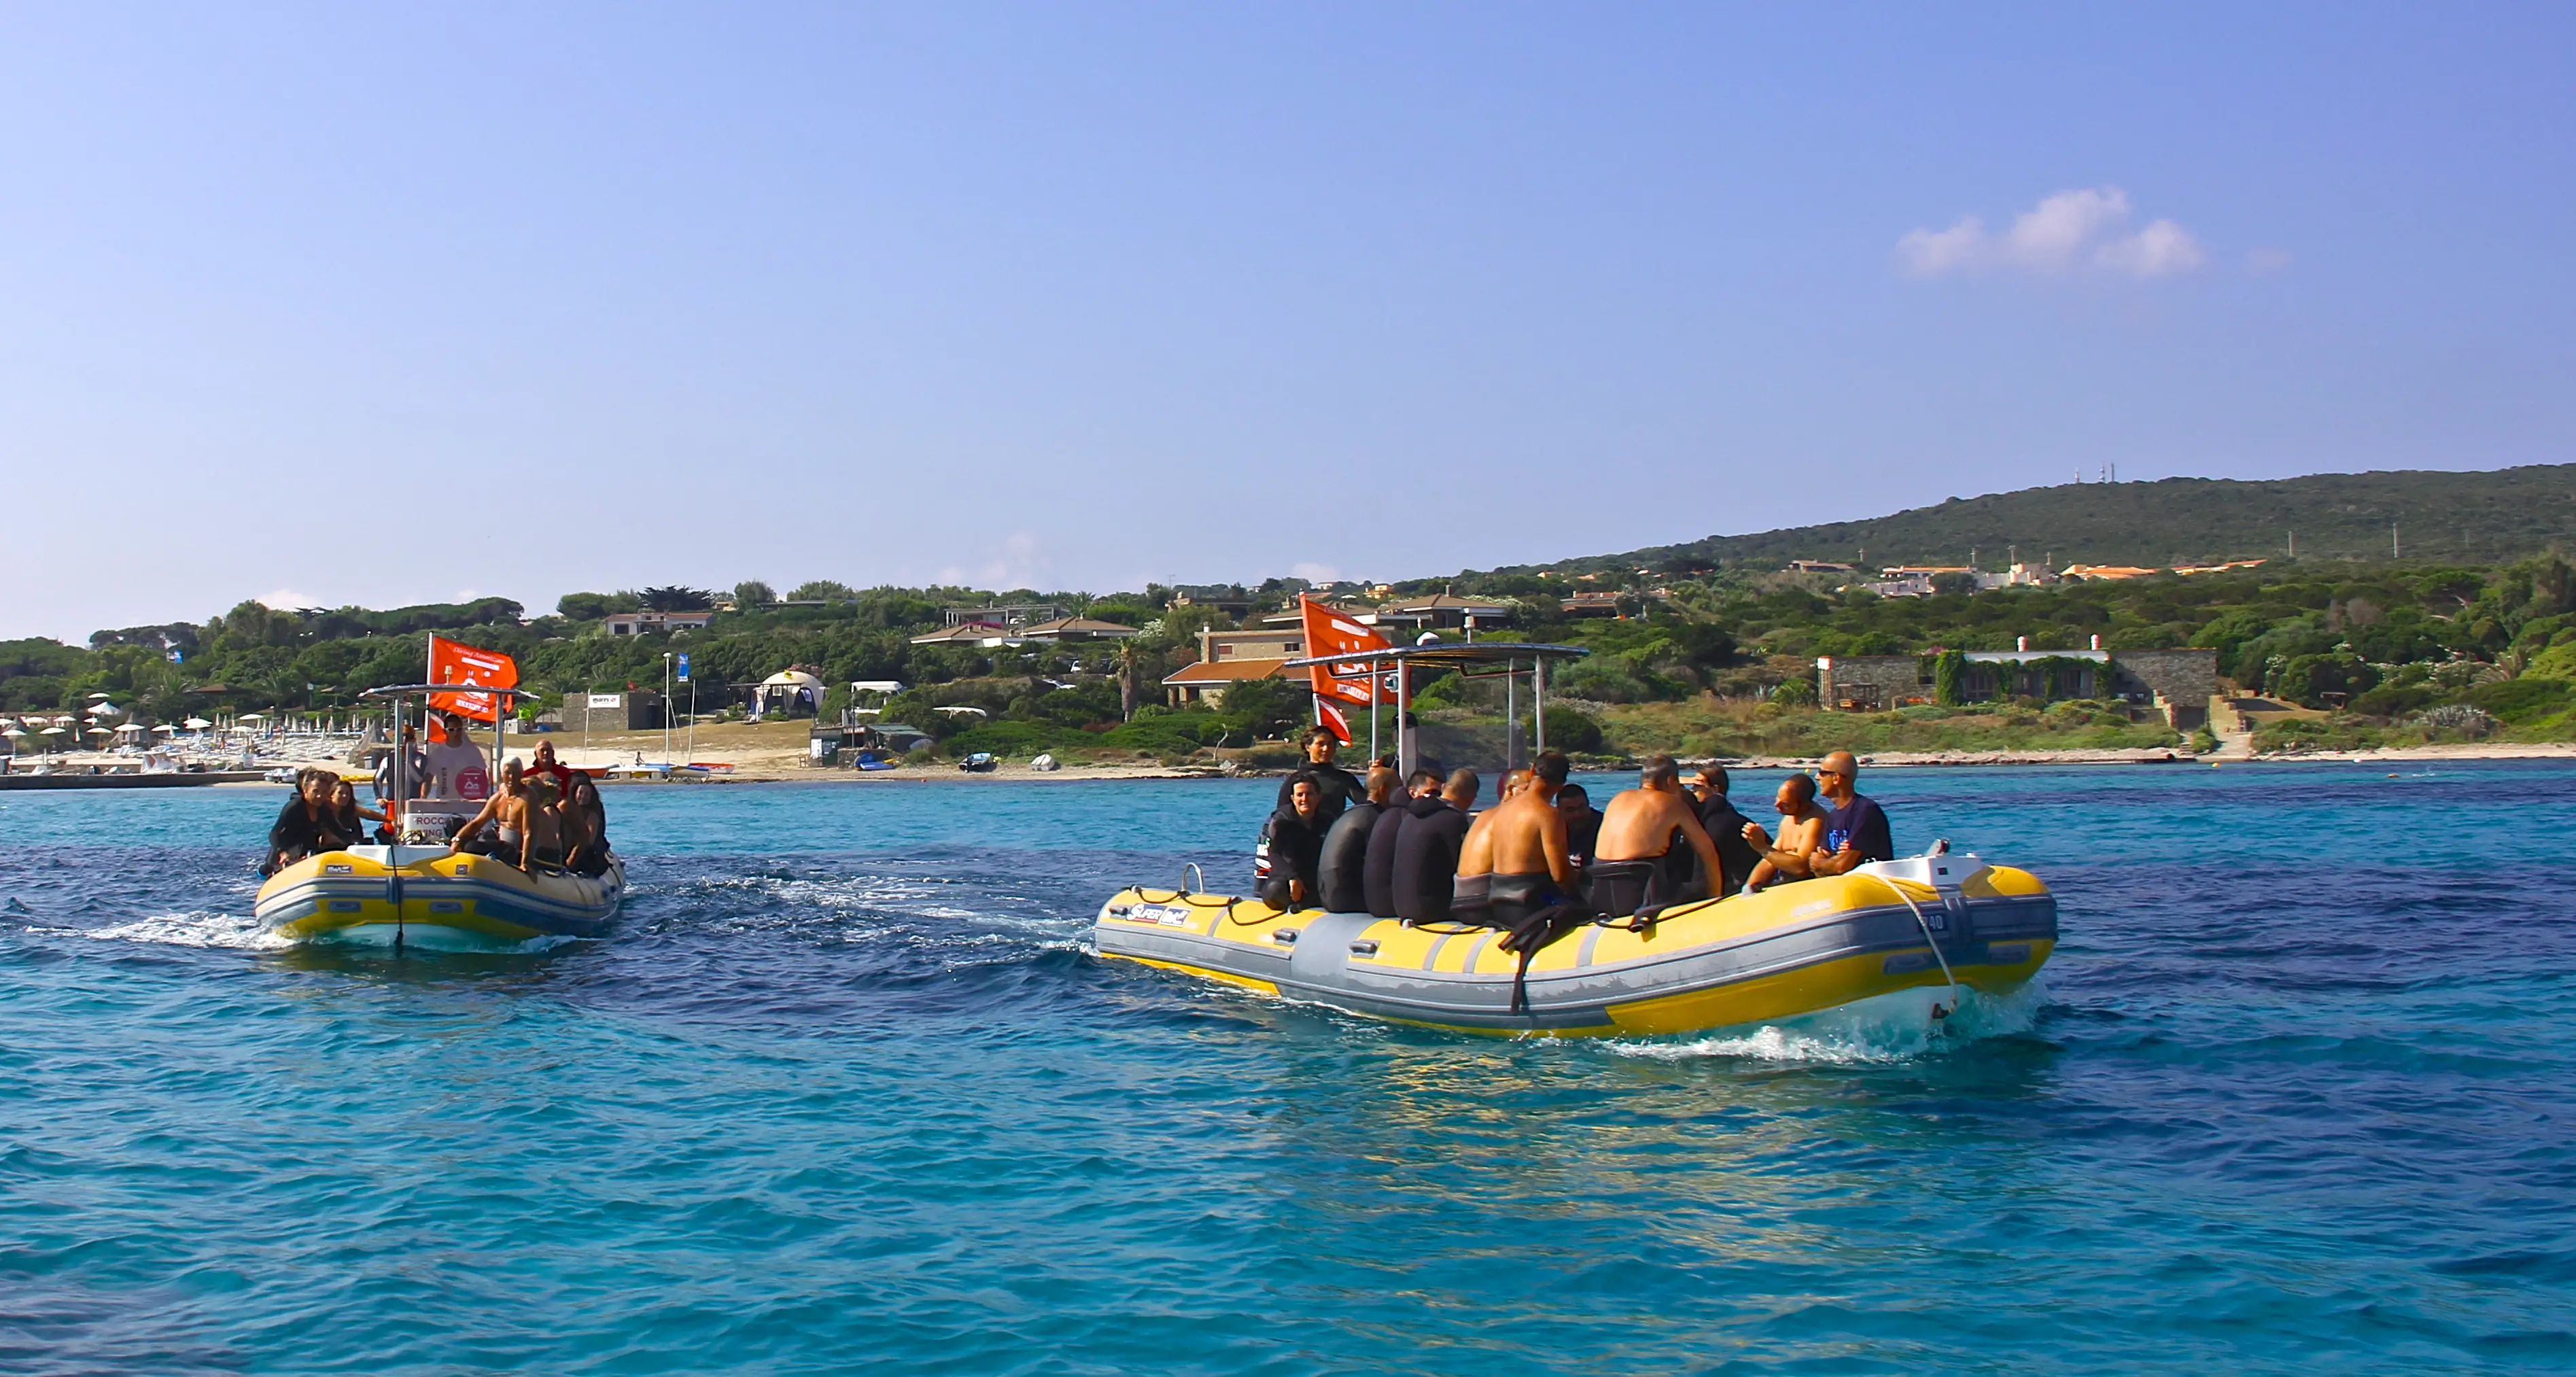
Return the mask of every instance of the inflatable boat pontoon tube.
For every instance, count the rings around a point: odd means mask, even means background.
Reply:
[[[623,865],[616,861],[597,879],[557,871],[532,875],[502,861],[431,846],[361,846],[313,856],[280,871],[260,888],[253,915],[269,930],[295,940],[354,937],[391,941],[397,934],[432,945],[510,945],[545,936],[589,937],[602,933],[618,911],[623,891]]]
[[[1670,909],[1643,931],[1601,924],[1577,928],[1535,954],[1526,973],[1525,1004],[1513,1003],[1519,957],[1500,948],[1500,930],[1305,909],[1285,915],[1256,900],[1135,887],[1109,898],[1095,920],[1098,953],[1384,1019],[1477,1033],[1588,1036],[1679,1034],[1793,1018],[1904,990],[1930,987],[1939,1005],[1955,1004],[1952,982],[1987,995],[2004,994],[2028,982],[2052,954],[2057,934],[2056,901],[2037,876],[1961,853],[1868,864],[1848,873]]]

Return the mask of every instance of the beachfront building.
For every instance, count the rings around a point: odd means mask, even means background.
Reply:
[[[711,611],[677,612],[638,611],[611,614],[604,618],[603,623],[609,636],[632,636],[648,634],[670,634],[705,628],[716,614]]]
[[[2218,694],[2217,651],[2192,648],[2109,651],[2101,650],[2097,645],[2090,649],[1965,652],[1958,687],[1958,699],[1969,704],[2015,698],[2117,700],[2151,712],[2177,730],[2189,731],[2207,723],[2210,702]],[[1820,656],[1815,663],[1820,702],[1831,711],[1877,711],[1935,701],[1935,655]]]
[[[664,701],[659,691],[632,690],[613,692],[566,692],[560,712],[561,730],[568,732],[620,732],[661,730],[664,724]]]

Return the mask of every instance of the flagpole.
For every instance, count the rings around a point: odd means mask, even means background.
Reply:
[[[1378,723],[1381,674],[1379,669],[1380,661],[1373,655],[1370,659],[1371,707],[1370,723],[1371,727],[1370,762],[1373,766],[1379,758],[1379,732]]]

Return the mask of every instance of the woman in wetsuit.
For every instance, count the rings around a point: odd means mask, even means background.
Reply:
[[[298,772],[296,792],[282,808],[269,834],[268,851],[259,872],[266,877],[314,854],[340,849],[355,842],[355,835],[341,836],[338,816],[332,804],[330,785],[335,777],[324,771],[308,769]]]
[[[596,878],[606,873],[611,849],[605,833],[604,809],[595,784],[587,774],[575,773],[572,791],[557,809],[562,830],[567,869],[587,877]]]
[[[332,776],[331,799],[335,831],[344,838],[343,846],[356,844],[366,836],[365,824],[369,819],[383,824],[391,819],[389,811],[369,809],[359,803],[353,786],[344,779]]]

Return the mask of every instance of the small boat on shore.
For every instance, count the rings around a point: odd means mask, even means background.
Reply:
[[[1910,990],[1925,990],[1935,1020],[1956,1009],[1963,990],[1999,996],[2025,985],[2051,956],[2057,936],[2057,904],[2045,884],[2027,871],[1947,854],[1867,864],[1849,873],[1673,907],[1642,928],[1617,920],[1581,925],[1523,959],[1501,948],[1504,930],[1307,909],[1284,914],[1257,900],[1171,889],[1127,888],[1102,905],[1092,934],[1097,953],[1373,1017],[1466,1032],[1563,1036],[1627,1036],[1681,1034],[1791,1019]]]
[[[624,883],[622,863],[612,859],[602,877],[592,878],[561,871],[525,872],[502,860],[470,854],[451,854],[445,846],[373,846],[321,853],[285,867],[260,887],[253,915],[267,929],[290,940],[354,940],[456,948],[512,946],[543,937],[592,937],[603,933],[621,906]]]

